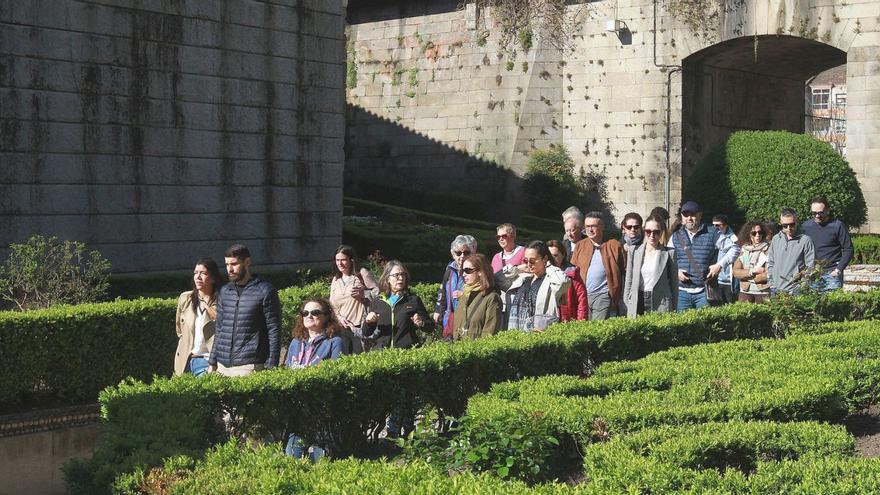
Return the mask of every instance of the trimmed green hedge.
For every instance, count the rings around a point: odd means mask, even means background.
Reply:
[[[212,419],[226,411],[240,420],[240,430],[262,438],[282,439],[290,431],[312,440],[324,430],[334,431],[333,446],[337,455],[370,451],[366,431],[379,425],[393,409],[403,403],[427,404],[455,416],[464,412],[469,396],[488,390],[492,384],[524,376],[590,373],[597,363],[625,359],[635,359],[671,347],[736,339],[753,339],[774,335],[775,314],[797,319],[800,311],[826,319],[842,320],[856,314],[867,318],[876,316],[880,291],[858,294],[835,294],[828,297],[829,303],[815,304],[790,300],[783,313],[777,306],[740,304],[683,313],[651,314],[635,320],[617,319],[600,322],[573,322],[555,325],[542,335],[505,332],[491,338],[448,345],[438,344],[407,351],[387,351],[347,357],[295,372],[283,369],[234,380],[216,376],[198,380],[188,377],[155,380],[151,385],[133,380],[105,390],[101,396],[107,431],[92,461],[74,466],[67,476],[90,488],[79,493],[104,491],[117,473],[131,471],[135,466],[154,466],[167,456],[205,451],[223,432]],[[425,286],[421,298],[432,298],[436,286]]]
[[[61,307],[25,312],[0,312],[0,398],[1,410],[32,402],[49,403],[68,402],[73,403],[94,402],[101,390],[128,377],[149,381],[154,375],[169,376],[173,371],[173,357],[177,342],[174,324],[177,299],[140,299]],[[330,288],[326,282],[315,282],[307,285],[279,290],[279,296],[282,306],[282,341],[285,346],[290,341],[293,324],[304,299],[308,297],[328,297]],[[411,288],[430,309],[434,304],[439,284],[417,284]]]
[[[26,402],[94,402],[102,389],[127,377],[148,380],[155,374],[170,375],[173,370],[173,356],[177,339],[174,329],[175,300],[142,299],[140,300],[55,307],[50,309],[24,312],[0,312],[0,402],[5,408]]]
[[[312,464],[284,456],[278,445],[255,449],[244,447],[233,441],[213,448],[200,462],[184,456],[167,460],[163,467],[146,473],[141,470],[119,478],[115,490],[121,495],[226,495],[324,493],[352,493],[368,495],[448,494],[471,495],[603,495],[611,493],[695,494],[765,494],[794,493],[806,495],[863,495],[880,494],[880,460],[852,457],[852,440],[842,428],[814,423],[795,423],[785,424],[757,422],[716,424],[655,429],[590,447],[586,452],[587,478],[579,485],[551,483],[530,487],[520,482],[501,481],[493,477],[465,472],[451,476],[422,462],[396,463],[350,459]]]
[[[728,214],[732,224],[741,224],[746,220],[777,220],[781,207],[793,207],[802,219],[809,218],[809,201],[813,196],[822,195],[828,199],[831,210],[849,226],[855,229],[866,221],[867,211],[866,202],[854,172],[847,162],[827,144],[808,135],[779,131],[738,131],[729,136],[726,141],[706,156],[685,182],[683,196],[701,203],[707,215],[719,213]]]
[[[880,236],[876,235],[854,235],[852,238],[854,254],[851,264],[880,264]]]

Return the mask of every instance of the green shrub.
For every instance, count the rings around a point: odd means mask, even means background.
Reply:
[[[854,252],[853,258],[850,264],[880,264],[880,236],[874,235],[854,235],[852,237]]]
[[[541,335],[507,331],[490,338],[447,345],[437,344],[407,351],[393,350],[347,357],[295,372],[285,369],[263,372],[234,381],[215,376],[207,380],[157,379],[151,384],[133,382],[106,389],[100,396],[108,431],[96,449],[94,461],[80,466],[78,473],[103,473],[100,478],[78,477],[106,490],[116,473],[131,471],[136,466],[157,466],[164,457],[203,450],[210,440],[222,434],[218,426],[205,420],[228,411],[243,430],[258,438],[282,439],[289,431],[311,440],[325,430],[334,431],[335,455],[371,452],[366,432],[375,428],[401,403],[427,404],[452,417],[463,414],[471,395],[489,390],[492,384],[526,376],[591,373],[597,363],[626,359],[636,359],[670,347],[737,339],[752,339],[773,335],[773,303],[766,305],[739,304],[682,313],[652,314],[634,320],[620,319],[598,322],[573,322],[555,325]],[[873,314],[860,308],[875,306],[880,291],[863,294],[840,294],[837,305],[821,306],[842,314],[848,311],[867,316]],[[438,285],[414,286],[413,291],[431,307]],[[178,436],[166,434],[171,423],[191,434]],[[160,448],[152,449],[150,438],[162,439]]]
[[[99,301],[105,297],[108,287],[110,264],[98,251],[85,252],[85,244],[74,241],[62,241],[55,237],[46,238],[41,235],[34,235],[24,244],[9,244],[10,253],[5,263],[0,266],[0,297],[14,304],[16,309],[23,310],[46,308],[60,304],[79,304]]]
[[[548,211],[555,212],[561,212],[573,204],[579,203],[580,193],[574,171],[574,162],[563,145],[559,144],[551,144],[548,150],[535,150],[530,153],[523,179],[523,191],[527,202],[534,213],[539,215]]]
[[[701,204],[707,214],[728,213],[732,223],[739,224],[746,220],[760,219],[777,221],[781,207],[793,207],[804,221],[809,218],[809,200],[815,195],[823,195],[828,199],[831,210],[850,227],[858,227],[866,221],[867,210],[865,201],[855,174],[846,161],[828,145],[808,135],[777,131],[740,131],[731,135],[724,144],[709,154],[697,167],[685,183],[684,197],[695,200]]]
[[[174,331],[175,300],[140,299],[140,300],[66,306],[23,312],[0,312],[0,404],[11,406],[30,401],[69,402],[94,402],[100,390],[129,376],[148,381],[154,374],[171,374],[177,338]]]

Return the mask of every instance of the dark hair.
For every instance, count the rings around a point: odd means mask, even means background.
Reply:
[[[658,226],[662,231],[660,236],[658,240],[661,245],[665,246],[668,240],[669,235],[669,231],[666,229],[666,225],[663,217],[659,215],[651,213],[645,220],[643,224],[646,228],[647,223],[652,221],[658,224]]]
[[[657,219],[661,220],[664,225],[667,224],[670,217],[669,212],[664,208],[659,206],[652,209],[648,216],[649,217],[657,217]]]
[[[551,258],[550,253],[548,247],[544,242],[539,240],[536,240],[529,243],[526,247],[526,249],[532,249],[537,251],[540,257],[549,259]]]
[[[227,249],[225,253],[225,257],[232,258],[236,258],[240,260],[243,260],[251,257],[250,253],[247,247],[242,244],[237,243],[232,245]]]
[[[214,299],[219,290],[222,281],[220,271],[217,263],[213,259],[205,257],[197,260],[194,266],[204,266],[207,270],[209,275],[213,281],[213,290],[212,299]],[[194,314],[197,314],[199,303],[199,297],[198,290],[195,286],[195,282],[193,279],[192,283],[193,287],[191,295],[191,304]]]
[[[334,254],[334,260],[331,278],[332,280],[342,276],[341,272],[336,265],[335,260],[335,255],[344,254],[352,260],[352,275],[359,276],[360,268],[355,250],[352,246],[343,244],[338,246]]]
[[[751,242],[751,232],[755,226],[760,226],[765,240],[769,238],[770,231],[767,226],[763,222],[755,221],[749,221],[739,230],[737,243],[740,247]]]
[[[715,222],[720,222],[726,225],[729,225],[729,220],[727,215],[723,214],[717,214],[713,216],[712,221]]]
[[[795,210],[791,208],[787,207],[785,207],[781,209],[780,217],[792,217],[797,218],[797,214]]]
[[[301,308],[305,308],[308,303],[313,302],[319,304],[322,310],[327,317],[325,328],[326,336],[333,337],[342,333],[342,327],[337,318],[329,302],[323,298],[308,298],[302,302]],[[308,339],[308,332],[304,325],[304,318],[300,315],[298,315],[292,334],[294,339],[303,340]]]
[[[823,204],[827,209],[829,206],[827,198],[823,196],[819,195],[810,199],[810,204],[819,203]]]
[[[549,254],[549,248],[553,247],[557,248],[563,255],[566,251],[564,246],[559,240],[553,239],[549,240],[545,243]],[[559,265],[553,256],[550,256],[550,262],[555,266],[561,269],[565,267]]]
[[[602,217],[602,213],[598,211],[591,211],[585,214],[585,220],[589,218],[596,219],[600,220],[599,221],[599,225],[603,227],[604,227],[604,221]]]
[[[642,216],[635,212],[630,212],[626,214],[621,222],[621,230],[625,229],[626,222],[630,219],[636,219],[641,226],[643,222]]]

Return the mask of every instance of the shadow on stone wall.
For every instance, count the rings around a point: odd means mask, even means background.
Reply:
[[[512,170],[436,140],[354,105],[348,104],[345,146],[346,163],[344,185],[346,195],[429,211],[491,221],[517,221],[526,211],[521,198],[521,179]],[[544,217],[555,218],[560,212],[547,212]]]

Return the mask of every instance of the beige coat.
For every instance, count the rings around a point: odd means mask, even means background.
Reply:
[[[176,316],[176,330],[179,340],[175,356],[174,370],[176,375],[183,375],[194,343],[196,315],[192,309],[192,291],[186,291],[179,295]],[[216,304],[216,297],[208,311],[208,318],[202,327],[197,330],[203,332],[205,343],[208,349],[212,349],[215,329]]]

